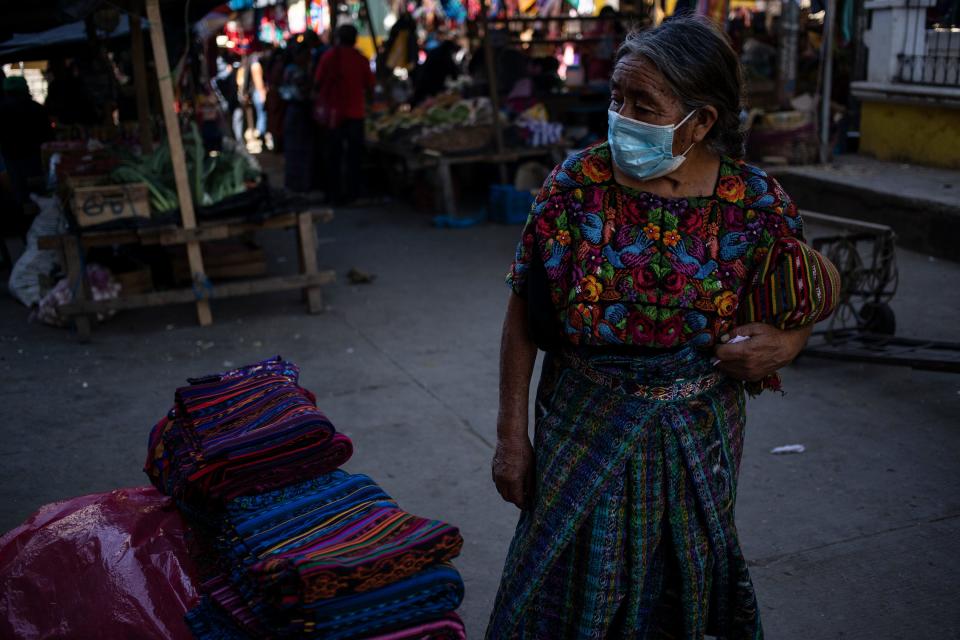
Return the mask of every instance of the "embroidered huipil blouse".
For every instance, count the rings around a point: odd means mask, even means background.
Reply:
[[[618,184],[613,175],[609,145],[604,142],[572,155],[552,172],[538,195],[522,233],[514,261],[506,279],[517,295],[526,296],[526,278],[535,250],[545,265],[551,297],[565,337],[572,345],[591,346],[628,345],[668,349],[689,344],[707,348],[734,326],[738,307],[753,270],[780,237],[802,238],[802,221],[794,204],[776,181],[760,169],[727,157],[722,159],[715,192],[707,197],[665,198]]]

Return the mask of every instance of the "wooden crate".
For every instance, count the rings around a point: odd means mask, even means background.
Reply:
[[[267,271],[266,254],[262,248],[249,242],[232,240],[205,243],[201,246],[206,275],[213,280],[255,277],[265,275]],[[175,280],[182,283],[190,283],[191,277],[186,252],[179,247],[173,254],[173,272]]]
[[[122,219],[139,218],[150,219],[149,191],[145,183],[128,183],[130,184],[83,186],[75,185],[70,188],[70,199],[71,209],[80,227],[87,227]]]
[[[121,294],[126,295],[146,293],[153,290],[152,269],[148,266],[142,266],[131,270],[113,273],[115,280],[122,286]]]

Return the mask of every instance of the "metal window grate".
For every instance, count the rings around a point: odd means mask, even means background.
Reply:
[[[903,41],[899,50],[896,80],[905,83],[949,87],[960,87],[960,0],[950,0],[935,2],[928,0],[907,0],[907,8],[915,9],[908,12],[903,31]]]
[[[960,28],[955,27],[927,29],[926,52],[921,55],[913,55],[901,54],[898,58],[898,71],[897,80],[904,83],[954,87],[960,87]]]

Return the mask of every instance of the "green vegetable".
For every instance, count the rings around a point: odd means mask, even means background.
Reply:
[[[209,156],[204,149],[202,138],[195,123],[191,124],[183,138],[191,191],[194,202],[201,206],[208,206],[246,190],[246,182],[260,177],[243,154],[229,151],[222,152],[216,156]],[[152,153],[138,156],[127,155],[112,174],[112,180],[118,183],[141,182],[146,184],[150,192],[152,210],[156,213],[162,213],[179,207],[169,147],[163,139]]]

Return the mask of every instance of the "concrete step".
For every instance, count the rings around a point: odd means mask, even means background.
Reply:
[[[840,156],[831,164],[775,168],[770,170],[801,209],[811,210],[888,225],[897,232],[899,245],[940,258],[960,261],[960,172],[879,161],[862,156]]]

